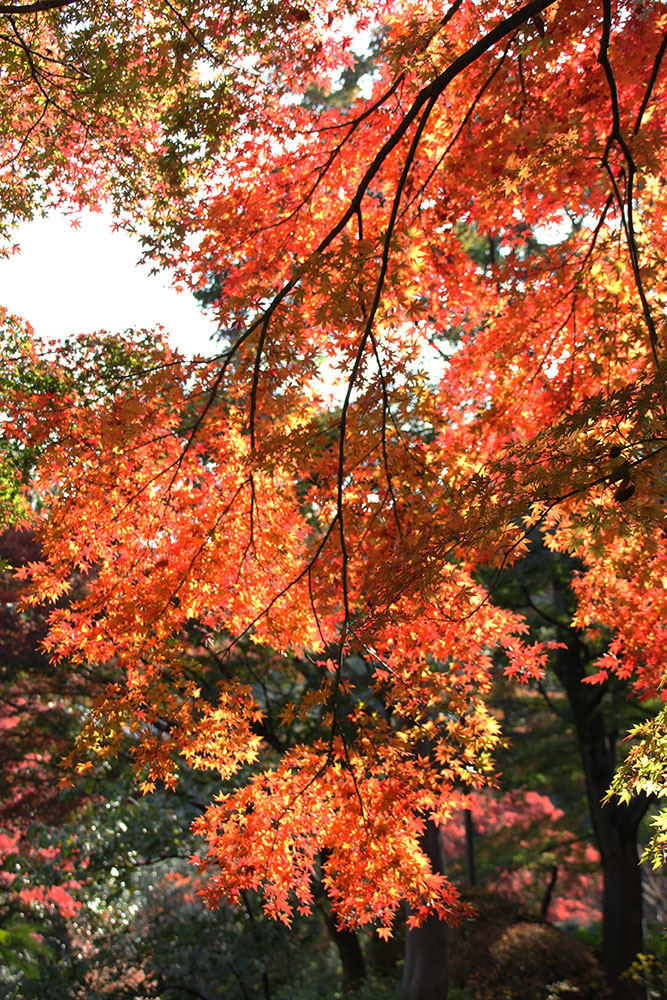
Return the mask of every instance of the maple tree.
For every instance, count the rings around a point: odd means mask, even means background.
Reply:
[[[563,812],[546,796],[530,790],[523,790],[496,796],[476,792],[468,801],[474,818],[475,837],[486,843],[486,866],[491,876],[486,883],[490,889],[523,900],[536,913],[555,922],[595,923],[601,916],[597,902],[600,896],[597,875],[598,857],[591,845],[562,825]],[[448,859],[459,859],[463,856],[465,823],[459,810],[444,826],[442,833]]]
[[[228,5],[175,17],[160,60],[150,62],[162,22],[151,6],[127,5],[127,24],[111,23],[112,47],[101,18],[81,21],[76,4],[5,10],[6,18],[29,17],[45,68],[52,25],[104,33],[95,67],[125,63],[134,71],[113,97],[97,84],[110,138],[75,144],[71,116],[46,99],[33,72],[28,119],[12,129],[14,181],[75,204],[114,189],[127,192],[126,216],[147,214],[163,258],[176,261],[182,281],[213,288],[223,343],[217,358],[185,361],[151,335],[84,339],[46,348],[6,320],[4,411],[13,444],[4,464],[12,498],[22,461],[33,469],[23,516],[37,525],[45,556],[26,570],[36,602],[65,594],[73,570],[91,574],[85,595],[52,613],[46,646],[56,662],[115,665],[118,678],[95,703],[80,739],[80,773],[130,739],[143,789],[177,781],[177,759],[218,773],[225,788],[195,824],[208,843],[206,894],[212,903],[261,886],[269,913],[284,920],[313,905],[312,878],[323,853],[322,880],[341,927],[371,923],[388,935],[395,909],[407,899],[414,927],[455,913],[457,893],[424,852],[430,825],[446,822],[461,787],[476,789],[490,779],[498,725],[486,703],[494,648],[504,649],[507,676],[524,682],[541,676],[551,642],[532,643],[522,616],[493,602],[493,572],[483,587],[474,575],[480,564],[497,572],[521,559],[538,528],[549,546],[582,559],[575,624],[582,629],[612,628],[615,640],[599,661],[598,678],[617,673],[645,694],[659,692],[664,668],[664,208],[664,73],[667,7],[638,1],[405,3]],[[298,685],[280,723],[310,732],[267,762],[258,692],[233,672],[233,650],[246,637],[316,663],[316,681]],[[367,95],[344,107],[307,99],[315,87],[326,91],[352,59],[344,14],[354,12],[354,26],[375,27],[381,40]],[[185,628],[230,668],[214,701],[202,697],[199,661],[183,638]],[[662,771],[647,776],[644,752],[630,758],[634,784],[661,791]],[[67,126],[40,132],[40,104]],[[127,56],[136,16],[146,55]],[[321,384],[323,363],[339,378],[332,400]],[[662,716],[645,731],[661,748]],[[71,81],[62,89],[75,105],[82,93]],[[611,972],[618,997],[634,995]]]

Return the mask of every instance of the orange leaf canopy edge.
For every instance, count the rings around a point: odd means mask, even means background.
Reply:
[[[222,343],[218,357],[186,362],[153,336],[90,338],[46,350],[6,319],[8,377],[2,404],[15,451],[33,464],[28,497],[45,556],[26,570],[36,601],[65,592],[73,569],[89,574],[87,594],[52,612],[48,646],[53,657],[77,664],[114,664],[118,678],[94,707],[80,743],[83,757],[109,753],[129,738],[145,785],[176,780],[177,760],[219,772],[224,788],[195,826],[208,843],[209,900],[262,887],[268,911],[282,920],[311,905],[311,878],[324,851],[323,879],[341,924],[389,924],[400,901],[407,898],[417,924],[431,912],[450,917],[457,897],[441,876],[433,875],[419,844],[426,819],[447,820],[462,788],[488,783],[499,727],[485,704],[497,650],[509,676],[525,681],[541,676],[549,648],[525,644],[523,620],[497,607],[474,573],[481,564],[499,570],[522,557],[533,531],[584,561],[577,587],[580,627],[611,627],[616,639],[597,669],[629,676],[642,693],[656,692],[664,672],[664,536],[665,92],[663,65],[667,10],[664,3],[488,2],[355,4],[359,24],[377,30],[379,53],[366,95],[344,108],[322,98],[345,60],[343,5],[313,2],[278,27],[289,43],[281,59],[259,46],[252,95],[242,79],[244,107],[187,207],[200,240],[179,250],[180,275],[195,286],[214,283]],[[276,650],[299,679],[281,722],[296,735],[277,757],[265,740],[265,705],[237,667],[251,644]],[[208,656],[226,665],[214,699],[202,697],[197,678]],[[322,366],[339,379],[331,400],[322,385]]]

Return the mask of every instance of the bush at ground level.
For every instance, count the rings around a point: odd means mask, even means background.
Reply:
[[[453,929],[451,948],[451,969],[453,992],[460,991],[462,999],[466,994],[473,1000],[593,1000],[605,1000],[609,995],[600,965],[590,949],[552,925],[536,921],[523,912],[519,901],[497,894],[478,890],[471,893],[470,899],[476,910],[476,916]]]

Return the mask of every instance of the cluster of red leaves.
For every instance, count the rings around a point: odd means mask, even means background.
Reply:
[[[464,799],[464,804],[471,812],[476,836],[488,842],[487,850],[502,859],[497,876],[488,883],[488,887],[524,900],[531,900],[539,906],[553,872],[553,865],[557,866],[555,885],[546,916],[553,922],[570,921],[580,924],[592,924],[600,919],[601,884],[598,854],[588,841],[575,837],[561,822],[565,814],[546,796],[533,791],[521,791],[499,794],[487,791],[471,792]],[[464,852],[464,826],[462,809],[457,809],[442,827],[443,847],[448,858],[460,858]]]
[[[654,542],[629,588],[623,577],[634,539],[656,536],[663,522],[664,366],[657,322],[665,304],[664,80],[660,73],[667,16],[661,5],[633,2],[595,7],[574,2],[404,3],[395,12],[380,4],[361,7],[382,36],[371,95],[342,110],[302,98],[348,63],[339,15],[346,5],[285,7],[275,22],[285,57],[253,34],[258,56],[240,68],[236,142],[220,148],[195,219],[203,238],[180,254],[181,274],[196,283],[219,282],[217,313],[227,339],[217,359],[187,363],[149,336],[83,340],[48,351],[15,337],[2,406],[15,445],[36,456],[32,480],[44,557],[24,569],[36,603],[68,592],[73,571],[90,573],[87,592],[52,614],[46,646],[56,662],[115,665],[119,678],[95,704],[80,742],[84,757],[107,753],[130,738],[145,783],[175,780],[175,756],[241,783],[210,807],[197,826],[209,843],[211,898],[262,885],[270,912],[287,920],[295,905],[307,908],[318,849],[327,851],[324,879],[341,922],[376,920],[385,928],[400,898],[411,901],[417,923],[429,912],[450,912],[453,892],[429,871],[418,841],[425,817],[447,818],[457,785],[483,785],[498,727],[484,704],[493,649],[504,649],[511,677],[535,678],[549,650],[524,643],[525,625],[475,582],[476,566],[504,567],[522,556],[529,531],[541,526],[556,547],[582,553],[592,569],[579,586],[580,621],[613,622],[625,652],[618,671],[636,673],[643,691],[656,688],[665,662],[653,639],[633,640],[633,602],[650,577],[657,589],[662,545]],[[246,635],[277,650],[320,655],[321,680],[292,711],[318,716],[320,738],[296,743],[277,763],[244,780],[263,747],[254,692],[232,676],[214,701],[202,699],[186,635],[193,630],[223,658]],[[326,409],[319,371],[324,361],[340,374],[339,403]],[[349,654],[361,655],[368,677],[362,689],[345,668]],[[446,338],[453,343],[441,378],[428,361]],[[535,244],[536,226],[560,227],[555,246]],[[601,599],[595,573],[604,574],[612,615]],[[338,715],[342,697],[354,706],[344,727]]]

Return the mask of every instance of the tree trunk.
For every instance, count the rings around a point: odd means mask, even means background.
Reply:
[[[343,984],[345,991],[358,985],[366,978],[366,969],[364,957],[358,935],[355,931],[339,927],[335,918],[330,909],[330,902],[324,889],[322,882],[318,882],[315,888],[315,897],[324,919],[328,934],[336,946],[341,963],[343,978]],[[323,850],[321,854],[321,863],[325,864],[329,855],[329,851]]]
[[[620,977],[642,949],[642,889],[637,847],[638,826],[648,806],[648,799],[642,795],[625,804],[613,801],[603,805],[602,800],[611,782],[616,767],[615,752],[616,733],[607,731],[601,703],[605,690],[604,686],[584,684],[585,674],[577,642],[558,652],[556,671],[566,691],[574,719],[582,762],[590,813],[597,846],[601,856],[603,880],[603,960],[605,972],[615,1000],[645,1000],[645,989]]]
[[[427,919],[421,927],[406,930],[405,959],[402,987],[402,1000],[446,1000],[449,986],[448,961],[448,951],[449,929],[447,923],[434,916]],[[439,828],[432,822],[428,820],[422,838],[421,846],[431,863],[432,869],[435,873],[444,874],[444,858],[441,845]]]
[[[603,957],[605,970],[616,1000],[645,1000],[646,992],[640,985],[620,978],[642,949],[642,889],[636,842],[637,826],[625,830],[623,825],[605,821],[599,836],[603,865],[604,890],[603,895]]]
[[[598,709],[594,718],[582,727],[577,724],[591,818],[602,863],[603,885],[603,961],[606,974],[616,1000],[645,1000],[645,991],[638,985],[619,978],[642,949],[643,938],[642,917],[642,889],[637,847],[638,827],[648,805],[644,795],[626,804],[611,801],[603,806],[602,801],[614,774],[615,764],[611,742],[606,736],[602,722],[602,712]]]
[[[475,860],[475,851],[474,838],[475,834],[472,813],[470,809],[464,809],[465,850],[466,883],[470,886],[476,886]]]
[[[343,985],[346,990],[359,985],[364,979],[366,974],[365,963],[358,935],[353,930],[339,929],[333,916],[327,912],[325,919],[328,931],[331,938],[336,945],[341,963],[343,975]]]

